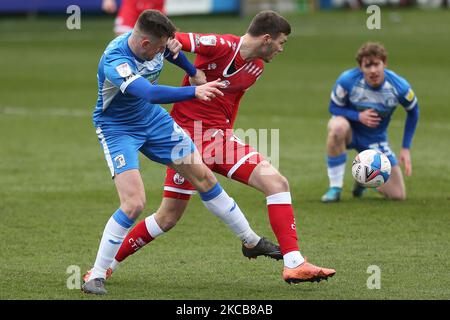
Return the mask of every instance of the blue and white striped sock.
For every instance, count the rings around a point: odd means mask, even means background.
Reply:
[[[327,169],[330,185],[330,187],[337,187],[342,188],[343,186],[344,177],[345,171],[345,166],[347,158],[347,153],[345,152],[335,157],[327,156]]]
[[[243,242],[249,246],[253,246],[257,244],[260,239],[260,237],[251,229],[247,220],[237,204],[222,188],[218,182],[213,188],[206,192],[200,192],[200,196],[207,209],[222,220]]]
[[[106,271],[110,266],[129,230],[135,221],[131,219],[119,208],[111,217],[108,221],[105,227],[100,244],[95,263],[89,280],[97,278],[101,278],[105,279],[106,275]]]

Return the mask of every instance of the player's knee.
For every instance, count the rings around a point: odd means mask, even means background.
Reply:
[[[349,126],[348,121],[341,117],[335,117],[329,124],[329,131],[328,135],[330,139],[335,140],[341,140],[345,139]]]
[[[217,180],[213,173],[205,166],[205,170],[203,170],[201,174],[194,179],[197,180],[193,183],[197,190],[201,192],[205,192],[211,189],[217,182]]]
[[[179,220],[175,217],[171,216],[165,216],[160,219],[159,227],[165,232],[169,231],[171,229],[175,226],[178,221]]]
[[[283,192],[289,192],[289,183],[287,179],[285,177],[278,173],[277,175],[273,176],[271,176],[268,180],[268,182],[264,191],[266,195],[267,196]]]
[[[402,201],[406,200],[406,194],[405,190],[398,188],[400,189],[390,190],[388,191],[390,192],[385,193],[386,198],[390,200],[398,201]]]
[[[389,199],[392,200],[398,201],[402,201],[406,200],[406,193],[404,192],[395,192],[397,193],[393,193],[393,194],[388,196]]]
[[[134,197],[126,200],[124,204],[121,205],[122,209],[126,212],[131,219],[136,219],[144,209],[146,204],[146,202],[145,197]]]

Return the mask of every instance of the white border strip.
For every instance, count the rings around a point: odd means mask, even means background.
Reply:
[[[96,130],[96,132],[101,143],[103,147],[104,152],[107,163],[110,170],[111,175],[113,178],[115,174],[114,172],[114,168],[112,160],[109,149],[107,145],[106,140],[104,136],[100,127],[99,126]]]
[[[267,197],[266,196],[267,204],[267,205],[276,204],[290,204],[292,203],[291,196],[290,192],[282,192],[280,193],[274,194]]]
[[[127,80],[123,83],[121,84],[120,89],[122,93],[125,93],[125,91],[129,84],[130,84],[135,80],[140,77],[142,76],[138,74],[137,74],[133,76]]]
[[[178,188],[168,186],[164,186],[164,190],[169,191],[185,194],[189,194],[192,195],[197,193],[197,191],[193,190],[186,190]]]
[[[252,152],[251,152],[245,156],[240,159],[230,170],[227,174],[227,177],[230,178],[234,173],[247,159],[256,154],[258,154],[258,152],[254,152],[256,151]]]
[[[189,33],[189,36],[191,48],[191,53],[194,53],[195,49],[195,44],[194,40],[193,33]]]

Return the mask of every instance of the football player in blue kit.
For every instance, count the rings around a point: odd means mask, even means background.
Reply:
[[[415,95],[410,85],[406,80],[387,68],[387,52],[381,43],[367,42],[358,51],[356,57],[359,67],[348,70],[342,73],[337,80],[332,91],[329,109],[332,116],[328,123],[327,150],[327,168],[329,180],[329,189],[321,198],[322,202],[338,202],[342,192],[347,154],[346,149],[355,149],[359,152],[366,149],[375,149],[384,153],[391,162],[392,169],[390,179],[377,190],[388,199],[399,200],[404,200],[406,196],[405,186],[399,163],[404,165],[405,175],[410,176],[412,172],[412,166],[410,152],[411,143],[419,117],[419,106]],[[402,146],[398,162],[388,143],[387,130],[392,114],[399,103],[407,113],[403,137]],[[363,195],[365,188],[355,183],[352,196],[359,197]]]
[[[119,196],[120,206],[110,218],[104,229],[94,266],[82,287],[82,292],[96,294],[106,294],[104,283],[107,271],[128,231],[144,208],[146,200],[143,181],[139,170],[138,151],[153,161],[169,166],[190,181],[199,192],[201,199],[208,210],[221,219],[246,245],[256,248],[261,239],[250,227],[248,222],[237,204],[222,188],[209,168],[202,162],[202,158],[191,139],[159,104],[176,102],[195,98],[208,101],[224,94],[219,90],[222,86],[220,79],[197,86],[171,87],[158,85],[157,81],[163,66],[164,58],[178,65],[199,83],[206,79],[203,72],[195,68],[180,51],[182,45],[174,39],[176,28],[168,18],[156,10],[146,10],[141,14],[132,31],[116,38],[108,45],[100,60],[98,68],[98,99],[93,115],[94,125]],[[151,236],[155,237],[163,233],[153,214],[146,219],[146,226]],[[272,244],[264,249],[279,251],[279,247]],[[264,250],[257,253],[264,256]]]

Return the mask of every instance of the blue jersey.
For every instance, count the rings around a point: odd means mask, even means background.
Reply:
[[[131,32],[129,32],[110,41],[103,54],[98,65],[98,97],[96,106],[93,115],[93,119],[95,127],[112,125],[128,127],[131,125],[136,126],[143,126],[148,125],[155,116],[162,108],[158,105],[154,105],[141,98],[125,93],[126,87],[139,77],[147,78],[152,84],[156,84],[162,69],[164,57],[163,53],[159,53],[150,61],[144,61],[135,56],[129,47],[128,42]]]
[[[409,84],[406,80],[387,68],[384,72],[385,79],[382,85],[376,88],[369,86],[364,79],[362,71],[358,68],[354,68],[346,71],[341,74],[337,80],[331,94],[331,99],[333,103],[339,107],[345,108],[359,112],[368,109],[375,109],[382,119],[378,127],[372,128],[366,126],[360,122],[355,120],[349,119],[353,130],[357,133],[375,140],[382,141],[387,141],[387,129],[392,115],[398,104],[402,105],[406,111],[412,110],[417,105],[417,99]]]

